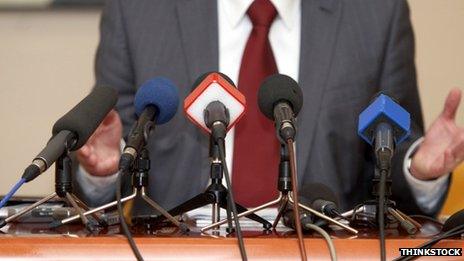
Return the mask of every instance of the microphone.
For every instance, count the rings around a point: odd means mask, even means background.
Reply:
[[[177,88],[171,81],[165,78],[159,77],[147,81],[140,87],[135,96],[134,103],[135,111],[138,118],[128,135],[127,142],[125,147],[121,155],[119,163],[119,169],[126,172],[132,165],[140,151],[146,144],[150,132],[154,127],[155,123],[159,125],[166,123],[173,118],[176,113],[179,102],[179,96]]]
[[[285,141],[290,140],[294,140],[296,135],[295,118],[302,108],[303,102],[303,95],[301,89],[295,80],[288,76],[280,74],[275,74],[265,79],[261,85],[258,94],[258,104],[261,111],[265,116],[274,121],[278,133],[278,137]]]
[[[321,183],[310,183],[301,187],[299,195],[301,203],[310,207],[332,218],[338,217],[342,216],[338,209],[339,202],[338,198],[332,190],[327,186]]]
[[[285,226],[290,228],[296,230],[295,219],[294,211],[291,209],[287,209],[282,216],[282,221]],[[306,211],[302,211],[301,213],[300,211],[300,221],[301,225],[304,230],[308,230],[307,224],[313,224],[314,220],[312,215]]]
[[[217,72],[211,72],[203,75],[198,78],[194,85],[196,87],[188,97],[184,100],[184,111],[189,120],[206,132],[212,135],[215,140],[224,139],[228,130],[229,130],[238,122],[245,112],[246,102],[244,95],[237,89],[232,81],[224,74]]]
[[[43,150],[33,159],[32,163],[25,170],[22,177],[27,182],[31,181],[44,172],[66,151],[75,151],[82,147],[93,133],[109,112],[115,105],[117,101],[117,92],[111,87],[100,86],[93,89],[91,93],[87,96],[54,124],[52,131],[53,135]]]
[[[464,230],[463,224],[464,226],[464,210],[460,210],[452,215],[447,219],[443,225],[442,232],[447,232],[457,228],[458,227],[460,227],[462,231],[463,228]]]
[[[399,144],[405,140],[410,134],[410,114],[391,98],[385,94],[381,94],[359,115],[358,130],[358,135],[368,143],[374,147],[378,167],[382,170],[388,170],[390,167],[395,145]]]

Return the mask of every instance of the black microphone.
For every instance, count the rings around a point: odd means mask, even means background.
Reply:
[[[130,169],[140,151],[145,145],[151,130],[155,124],[164,124],[173,118],[176,113],[179,102],[177,87],[169,80],[165,78],[159,77],[158,78],[154,78],[146,82],[140,87],[135,96],[134,105],[136,113],[139,117],[132,128],[128,136],[126,145],[121,155],[119,163],[119,169],[124,172]]]
[[[332,190],[327,186],[323,184],[319,183],[310,183],[303,186],[300,190],[299,195],[301,203],[310,207],[317,211],[322,213],[332,218],[338,217],[342,216],[338,209],[339,202],[338,198]]]
[[[204,118],[206,126],[211,129],[211,133],[214,139],[214,140],[218,141],[220,139],[224,140],[226,135],[228,126],[230,122],[230,118],[229,111],[222,102],[218,101],[213,101],[208,104],[204,111]]]
[[[184,100],[184,110],[186,115],[192,122],[211,135],[215,141],[225,138],[227,131],[233,127],[243,115],[245,110],[245,97],[238,90],[231,79],[224,74],[217,72],[209,72],[200,76],[194,83],[194,89],[190,95]]]
[[[377,160],[377,165],[380,170],[389,170],[395,147],[407,138],[411,132],[410,127],[410,114],[390,97],[384,94],[380,94],[376,98],[359,116],[358,129],[358,135],[375,148],[374,150]]]
[[[27,182],[31,181],[44,172],[66,151],[74,151],[82,147],[93,133],[109,112],[115,106],[118,97],[116,91],[109,87],[100,86],[93,89],[91,93],[87,96],[54,124],[52,132],[54,134],[45,147],[34,159],[32,163],[25,170],[22,177]]]
[[[294,140],[296,133],[295,118],[302,108],[303,102],[303,95],[301,89],[295,80],[288,76],[280,74],[276,74],[268,77],[262,83],[258,93],[258,104],[261,111],[265,116],[274,121],[279,137],[285,141]]]
[[[296,229],[295,222],[295,218],[294,211],[291,209],[286,209],[282,216],[282,221],[285,226],[291,228],[295,230]],[[312,215],[309,212],[305,211],[301,211],[300,214],[300,220],[302,227],[304,230],[308,230],[307,225],[308,224],[313,224],[314,220]]]

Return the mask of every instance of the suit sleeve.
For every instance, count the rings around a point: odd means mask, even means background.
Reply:
[[[120,0],[108,0],[103,10],[100,25],[100,40],[97,51],[95,62],[95,75],[96,81],[95,88],[102,86],[108,86],[118,91],[118,100],[116,108],[121,118],[124,127],[123,137],[127,136],[128,131],[135,120],[135,114],[133,106],[133,101],[136,90],[134,80],[134,76],[131,58],[126,33],[124,26],[124,18],[122,4]],[[81,182],[76,178],[74,182],[75,189],[80,198],[90,205],[101,204],[102,199],[96,199],[91,197],[82,186]],[[128,191],[130,182],[123,180],[124,187],[123,191]]]
[[[397,147],[393,160],[392,179],[392,199],[396,201],[397,207],[410,214],[421,214],[436,215],[440,209],[444,201],[446,195],[446,191],[441,194],[438,204],[426,214],[419,205],[409,184],[406,179],[402,170],[404,158],[407,150],[415,140],[424,135],[424,128],[416,77],[415,62],[414,36],[410,19],[409,7],[405,0],[397,0],[395,6],[390,24],[389,33],[385,50],[382,69],[380,79],[380,90],[388,94],[397,99],[402,106],[411,114],[411,135],[406,142],[404,142]],[[448,185],[443,189],[448,190]]]

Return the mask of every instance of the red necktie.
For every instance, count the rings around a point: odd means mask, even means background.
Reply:
[[[277,196],[277,182],[280,146],[276,134],[273,122],[268,119],[260,112],[257,101],[257,94],[261,83],[266,77],[278,72],[268,37],[270,27],[277,14],[275,7],[269,0],[255,0],[249,8],[247,13],[253,25],[253,28],[246,45],[241,64],[238,85],[239,90],[246,96],[247,108],[244,116],[235,128],[233,164],[233,190],[237,202],[247,207],[253,207],[271,200]]]

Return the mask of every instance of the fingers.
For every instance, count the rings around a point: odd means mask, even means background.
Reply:
[[[456,113],[460,103],[461,97],[461,90],[457,88],[453,88],[449,93],[446,99],[444,107],[442,114],[445,118],[453,120],[455,119]]]
[[[118,114],[113,108],[106,116],[103,120],[101,124],[105,126],[109,125],[117,119],[118,115]]]
[[[464,131],[462,131],[459,133],[454,137],[450,147],[447,148],[445,152],[445,160],[444,158],[445,163],[445,167],[448,171],[452,171],[453,170],[464,161]]]

